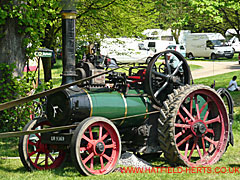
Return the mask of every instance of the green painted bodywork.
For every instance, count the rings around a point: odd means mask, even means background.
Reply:
[[[92,105],[92,112],[91,116],[100,116],[105,117],[111,120],[111,119],[125,117],[134,115],[143,114],[150,111],[149,110],[150,106],[148,98],[144,98],[139,96],[137,97],[132,97],[133,94],[140,94],[134,90],[129,90],[127,94],[131,94],[131,96],[126,95],[125,97],[123,94],[116,91],[108,92],[100,92],[88,91],[88,93],[91,99]],[[125,127],[138,126],[142,124],[148,117],[148,115],[142,115],[142,116],[131,118],[124,119],[120,120],[113,120],[113,123],[117,126]]]
[[[199,109],[200,110],[202,106],[206,103],[206,100],[201,96],[197,96],[198,103]],[[208,105],[205,106],[207,107],[205,107],[200,115],[200,118],[203,120],[206,113],[208,109]],[[193,110],[194,108],[196,112],[196,107],[195,100],[193,104]]]

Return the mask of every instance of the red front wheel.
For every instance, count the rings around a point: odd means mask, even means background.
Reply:
[[[107,119],[102,117],[90,117],[85,120],[79,124],[74,133],[71,143],[71,154],[72,160],[76,168],[81,174],[86,175],[97,175],[106,174],[112,171],[117,163],[119,159],[121,152],[121,143],[119,134],[117,129],[113,123]]]
[[[41,141],[41,133],[35,133],[37,134],[25,135],[20,137],[19,148],[19,152],[20,158],[24,166],[27,170],[38,170],[53,169],[57,168],[64,163],[65,159],[66,159],[66,155],[65,151],[56,149],[56,146],[51,146],[47,144],[43,144]],[[48,121],[44,118],[38,118],[31,121],[25,126],[23,130],[27,131],[32,130],[37,130],[45,128],[50,126],[49,121]]]

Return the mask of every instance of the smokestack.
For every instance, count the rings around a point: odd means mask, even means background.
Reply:
[[[76,10],[65,10],[65,9],[61,11],[62,17],[62,52],[63,72],[62,77],[63,75],[62,81],[62,85],[65,84],[67,84],[75,81],[76,74],[75,71],[75,30],[76,14]]]

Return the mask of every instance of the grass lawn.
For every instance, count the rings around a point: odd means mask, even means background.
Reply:
[[[148,171],[145,173],[127,173],[115,172],[107,175],[86,177],[80,175],[78,171],[73,167],[69,165],[61,169],[50,170],[46,171],[42,171],[28,172],[23,166],[19,159],[2,159],[5,157],[11,157],[18,156],[18,138],[0,139],[0,179],[28,179],[26,180],[32,179],[36,180],[55,179],[102,179],[106,180],[111,179],[169,179],[202,179],[240,179],[240,92],[230,92],[234,100],[234,122],[233,126],[234,138],[234,146],[229,146],[227,150],[219,162],[211,166],[205,167],[210,169],[212,173],[206,173],[210,171],[204,171],[196,173],[198,169],[191,169],[194,171],[192,173],[188,173],[191,171],[180,173],[172,173],[175,172],[179,172],[179,167],[175,167],[174,170],[170,169],[171,173],[163,172],[156,172],[149,173]],[[204,84],[209,86],[213,83],[214,79],[216,84],[216,89],[223,87],[227,87],[229,82],[234,75],[239,75],[239,71],[223,74],[210,77],[193,80],[195,84]],[[60,62],[58,60],[53,69],[53,81],[57,86],[61,84],[61,79],[59,75],[62,73]],[[162,156],[157,159],[147,159],[148,161],[157,166],[162,167],[167,167],[169,166]],[[191,66],[191,71],[195,68],[202,68],[197,66]],[[185,169],[185,166],[180,168]],[[234,169],[236,171],[233,173]]]
[[[231,79],[235,75],[239,77],[240,77],[240,71],[235,71],[233,72],[227,73],[213,76],[204,78],[202,78],[194,80],[194,83],[197,84],[202,84],[210,86],[215,80],[215,87],[216,89],[221,88],[227,88]],[[235,107],[239,107],[240,105],[240,92],[230,92],[230,93],[233,98]],[[239,79],[237,79],[238,84],[240,84],[239,81]]]

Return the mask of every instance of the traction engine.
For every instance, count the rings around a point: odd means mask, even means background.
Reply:
[[[62,166],[66,160],[70,158],[77,170],[82,174],[87,175],[106,174],[113,171],[122,152],[127,151],[144,154],[163,154],[171,165],[199,166],[215,164],[223,154],[229,141],[230,127],[229,116],[222,98],[215,90],[203,85],[190,85],[191,73],[188,64],[182,55],[176,51],[168,50],[151,57],[149,62],[138,66],[130,65],[126,72],[113,71],[106,75],[105,74],[47,96],[46,116],[34,119],[25,126],[24,130],[37,130],[49,127],[76,125],[76,128],[44,133],[37,133],[33,135],[25,135],[20,138],[19,151],[22,163],[29,170],[53,169]],[[75,50],[74,42],[75,32],[75,19],[68,18],[69,13],[74,16],[74,12],[63,12],[63,72],[62,85],[67,84],[79,79],[86,78],[104,71],[103,67],[97,67],[92,62],[83,61],[76,66],[74,54]]]

